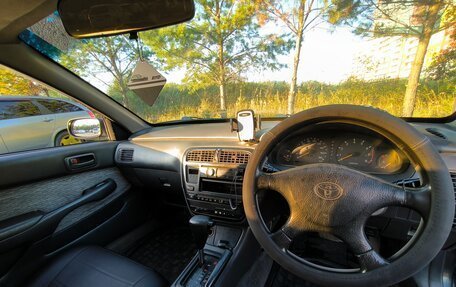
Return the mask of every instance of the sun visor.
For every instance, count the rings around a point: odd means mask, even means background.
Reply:
[[[132,75],[128,84],[129,89],[134,92],[146,103],[151,106],[154,104],[159,94],[166,83],[166,78],[159,73],[152,65],[145,61],[140,60],[133,71]]]

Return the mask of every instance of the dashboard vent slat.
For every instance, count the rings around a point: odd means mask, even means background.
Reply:
[[[119,153],[119,157],[120,161],[125,162],[132,162],[133,160],[134,153],[134,149],[121,149]]]
[[[447,139],[447,137],[441,132],[437,129],[433,128],[427,128],[426,130],[428,133],[433,134],[433,135],[443,139]]]
[[[456,172],[450,172],[450,174],[453,184],[454,191],[455,193],[455,197],[456,195]],[[453,221],[453,229],[456,229],[456,215]],[[456,201],[455,203],[455,210],[456,208]]]
[[[186,156],[186,161],[197,162],[206,162],[210,163],[215,161],[215,150],[193,150],[189,152],[188,152]]]
[[[227,150],[221,150],[218,156],[218,161],[221,163],[243,164],[247,164],[249,159],[250,159],[250,153],[245,151]]]

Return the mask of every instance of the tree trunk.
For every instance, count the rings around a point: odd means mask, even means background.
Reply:
[[[104,38],[104,43],[107,49],[106,53],[109,60],[109,63],[112,68],[108,71],[113,75],[119,86],[121,90],[122,96],[122,103],[124,107],[129,108],[129,103],[127,94],[129,90],[127,83],[126,74],[122,73],[120,68],[117,64],[121,62],[118,55],[113,47],[113,43],[111,38]]]
[[[226,82],[225,71],[224,50],[224,43],[223,36],[221,30],[222,30],[221,25],[222,25],[221,20],[221,14],[220,16],[221,10],[220,3],[216,0],[216,21],[218,33],[218,47],[219,81],[219,86],[220,108],[221,116],[224,117],[226,110]]]
[[[219,74],[220,72],[219,79],[219,88],[220,104],[220,108],[222,114],[226,111],[226,84],[225,71],[224,54],[223,56],[224,50],[223,45],[223,41],[220,41],[219,46]]]
[[[122,97],[123,106],[127,108],[129,108],[128,94],[128,90],[129,90],[127,86],[123,81],[119,81],[119,85],[121,89]]]
[[[291,80],[289,93],[288,97],[288,101],[287,114],[291,116],[294,112],[295,103],[296,99],[297,81],[297,76],[299,65],[300,59],[300,55],[302,44],[302,30],[301,33],[296,36],[295,45],[295,51],[293,63],[292,77]]]
[[[436,23],[438,17],[438,13],[442,5],[440,2],[429,6],[428,14],[423,24],[423,32],[419,38],[419,41],[416,53],[412,65],[409,76],[403,103],[403,107],[402,116],[407,117],[412,117],[414,110],[416,101],[417,89],[419,84],[420,76],[423,66],[426,54],[430,39],[433,33],[434,27]]]
[[[219,74],[220,72],[219,79],[220,77],[219,84],[220,108],[222,114],[226,111],[226,83],[225,74],[224,53],[223,41],[221,40],[220,39],[219,46]]]
[[[223,113],[226,109],[225,92],[226,94],[225,88],[225,84],[223,81],[221,84],[220,82],[219,88],[220,104],[220,108]]]
[[[298,15],[298,24],[297,31],[295,41],[295,51],[293,63],[292,78],[291,77],[290,88],[288,98],[287,114],[291,116],[294,112],[295,103],[296,99],[297,87],[297,76],[299,65],[300,59],[300,55],[301,51],[305,17],[305,0],[301,0],[300,3]]]
[[[43,88],[43,90],[46,95],[46,97],[51,97],[51,96],[48,89],[47,88]]]

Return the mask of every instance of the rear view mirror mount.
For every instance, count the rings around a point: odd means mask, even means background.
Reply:
[[[58,12],[65,28],[68,34],[75,38],[81,39],[131,33],[163,27],[180,23],[190,20],[194,17],[195,11],[194,0],[59,0],[58,5]]]

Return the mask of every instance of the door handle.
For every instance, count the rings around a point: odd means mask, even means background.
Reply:
[[[49,118],[48,119],[44,119],[43,122],[51,122],[55,119]]]
[[[65,158],[65,164],[66,166],[70,171],[93,167],[96,166],[97,162],[96,159],[95,154],[91,153],[86,153],[88,154],[83,154],[69,157]]]

